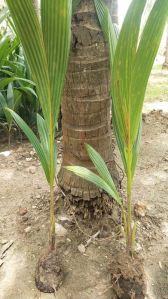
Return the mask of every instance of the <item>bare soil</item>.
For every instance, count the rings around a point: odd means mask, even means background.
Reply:
[[[67,219],[60,193],[56,191],[56,212],[58,228],[57,239],[58,254],[64,271],[64,280],[63,284],[56,294],[47,294],[41,293],[36,289],[34,277],[38,259],[46,250],[48,241],[49,213],[48,187],[39,163],[31,148],[30,144],[26,143],[12,145],[7,157],[3,155],[4,151],[8,150],[7,145],[2,142],[0,157],[0,254],[3,258],[0,270],[0,299],[35,299],[39,298],[46,299],[50,298],[65,299],[114,299],[109,268],[111,260],[119,249],[124,249],[124,243],[117,217],[115,223],[110,215],[99,221],[92,220],[88,223],[79,221],[77,225],[72,215]],[[148,299],[168,299],[168,194],[168,113],[161,111],[154,111],[143,115],[143,131],[141,152],[135,179],[133,192],[135,203],[139,201],[145,204],[146,210],[144,217],[135,217],[138,229],[136,251],[143,256],[147,279]],[[89,244],[85,252],[79,251],[78,246],[85,243],[93,235],[103,228],[98,238]],[[14,242],[3,254],[5,243]],[[123,180],[123,189],[125,184]]]
[[[111,272],[112,284],[115,297],[115,299],[144,299],[146,295],[146,279],[144,271],[143,262],[142,258],[137,255],[135,255],[132,257],[126,253],[123,252],[116,255],[112,258],[111,265],[111,269],[110,267]]]

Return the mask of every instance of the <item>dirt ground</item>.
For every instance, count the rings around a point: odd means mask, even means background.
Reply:
[[[0,299],[48,299],[52,298],[61,299],[113,299],[110,282],[110,276],[108,270],[108,265],[118,246],[123,247],[124,240],[121,235],[116,233],[120,231],[116,218],[116,226],[106,226],[106,234],[89,245],[84,253],[79,252],[78,246],[86,241],[101,228],[103,221],[107,222],[107,219],[85,225],[79,221],[80,230],[72,216],[65,215],[59,202],[57,210],[57,230],[57,238],[58,248],[65,275],[63,285],[55,295],[43,294],[37,291],[34,282],[34,271],[39,255],[45,250],[48,240],[48,217],[49,213],[48,188],[41,168],[31,147],[28,143],[19,143],[12,145],[9,152],[6,144],[1,143],[0,162],[0,256],[3,256],[4,246],[13,240],[11,247],[7,249],[0,268]],[[163,108],[158,102],[146,104],[144,109],[142,143],[139,161],[134,184],[133,195],[135,202],[143,202],[147,208],[146,216],[136,218],[138,230],[136,250],[143,255],[148,287],[148,294],[147,299],[168,299],[168,183],[168,109],[164,111],[157,110],[149,112],[155,108]],[[108,223],[112,222],[109,215]]]

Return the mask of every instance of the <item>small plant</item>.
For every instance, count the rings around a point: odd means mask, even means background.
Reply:
[[[27,136],[35,149],[45,173],[50,189],[50,232],[49,243],[51,251],[55,249],[55,224],[54,201],[54,189],[56,170],[56,163],[57,153],[55,141],[55,133],[60,107],[61,98],[67,66],[70,46],[71,34],[71,22],[72,0],[41,0],[41,16],[40,21],[37,15],[32,0],[27,1],[23,0],[6,0],[20,39],[28,62],[31,70],[33,79],[36,84],[36,88],[43,114],[43,117],[37,114],[37,123],[39,140],[29,127],[18,114],[11,110],[7,109],[11,114],[16,122]]]
[[[39,104],[35,90],[35,83],[31,79],[31,73],[23,53],[22,47],[16,42],[18,39],[15,36],[15,42],[10,41],[10,47],[12,47],[8,53],[8,55],[1,66],[0,71],[0,76],[1,80],[0,85],[1,88],[0,93],[0,111],[1,123],[8,131],[8,143],[10,146],[10,141],[11,131],[13,123],[13,118],[11,114],[4,108],[9,108],[18,113],[31,124],[32,124],[33,115],[39,111]],[[4,119],[7,119],[5,124]]]
[[[136,224],[133,224],[132,217],[132,186],[139,150],[141,131],[142,110],[146,88],[151,70],[160,44],[168,13],[168,0],[156,0],[152,10],[147,20],[141,35],[140,36],[141,21],[142,15],[146,4],[146,0],[133,0],[129,8],[122,27],[118,40],[116,32],[111,20],[108,10],[101,0],[94,0],[99,20],[109,47],[111,71],[112,120],[117,142],[119,148],[127,179],[127,204],[126,209],[120,198],[116,188],[105,163],[98,153],[90,146],[86,145],[87,151],[99,175],[96,174],[82,167],[71,166],[65,167],[81,177],[95,184],[100,188],[104,190],[119,203],[122,208],[127,251],[132,255],[136,229]]]
[[[0,39],[0,109],[1,125],[8,129],[8,142],[10,146],[10,140],[11,132],[13,121],[12,115],[5,108],[9,108],[15,111],[20,110],[21,106],[21,102],[24,103],[26,98],[30,103],[31,101],[31,106],[35,106],[38,101],[34,100],[38,97],[37,96],[34,90],[35,85],[32,81],[30,75],[29,68],[25,58],[23,52],[18,35],[16,34],[16,30],[11,18],[9,15],[9,11],[7,6],[0,11],[0,25],[3,21],[5,26],[1,26]],[[4,121],[6,117],[6,122]]]
[[[4,92],[0,92],[0,104],[2,108],[7,122],[8,140],[8,146],[10,146],[11,135],[11,131],[13,123],[13,118],[11,114],[6,108],[7,108],[11,109],[16,112],[18,111],[21,105],[22,100],[25,96],[27,94],[30,96],[37,97],[35,91],[30,87],[30,83],[27,83],[27,86],[23,85],[15,87],[14,85],[13,87],[13,83],[9,83],[6,91]],[[2,124],[4,125],[4,121]]]

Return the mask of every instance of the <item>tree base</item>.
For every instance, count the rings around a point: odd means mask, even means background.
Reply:
[[[112,218],[115,222],[120,223],[120,217],[121,215],[120,210],[118,206],[115,202],[115,201],[111,199],[108,195],[103,192],[99,196],[91,200],[84,200],[83,198],[74,196],[72,195],[73,194],[67,193],[65,198],[63,198],[64,202],[64,206],[66,210],[67,210],[69,214],[75,214],[75,216],[79,219],[89,219],[87,220],[96,219],[102,219],[103,216],[109,214],[107,215],[111,215],[111,220]]]
[[[142,259],[136,256],[137,257],[132,258],[125,253],[120,253],[113,257],[112,263],[110,267],[111,275],[112,288],[116,297],[114,298],[117,299],[145,299],[146,293],[146,284]]]
[[[39,259],[36,269],[35,276],[35,280],[36,286],[41,292],[48,293],[55,293],[56,290],[62,285],[63,277],[63,273],[61,267],[60,261],[55,251],[49,251]]]

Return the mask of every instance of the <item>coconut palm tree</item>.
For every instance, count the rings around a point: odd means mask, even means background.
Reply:
[[[135,173],[140,145],[142,122],[142,109],[147,85],[152,68],[160,45],[168,14],[168,4],[167,0],[156,0],[141,32],[141,23],[142,17],[146,4],[147,0],[137,1],[139,0],[132,0],[126,16],[118,39],[115,28],[112,24],[109,17],[109,13],[102,0],[95,0],[95,4],[100,22],[104,33],[108,41],[110,51],[109,52],[112,79],[111,84],[112,106],[113,123],[116,139],[121,156],[127,181],[127,199],[126,208],[118,193],[112,178],[100,154],[93,149],[89,144],[85,146],[89,156],[96,168],[97,174],[84,167],[76,166],[67,166],[66,169],[94,184],[107,192],[110,196],[116,200],[121,207],[123,218],[124,230],[124,234],[126,241],[127,252],[132,255],[134,249],[134,245],[136,230],[136,223],[132,221],[132,192],[133,180]],[[134,30],[132,30],[132,24],[134,24]]]
[[[94,169],[85,150],[84,144],[89,143],[102,155],[114,177],[118,178],[113,156],[113,150],[114,146],[111,125],[110,105],[111,105],[109,78],[109,56],[107,44],[105,42],[101,28],[97,17],[93,0],[81,0],[74,15],[72,23],[73,35],[69,67],[63,99],[62,106],[63,151],[63,159],[62,166],[67,165],[79,165]],[[99,196],[99,192],[95,186],[75,176],[62,167],[59,174],[59,182],[65,191],[70,191],[72,195],[89,200],[90,199]],[[112,0],[105,0],[109,7],[112,7]]]

